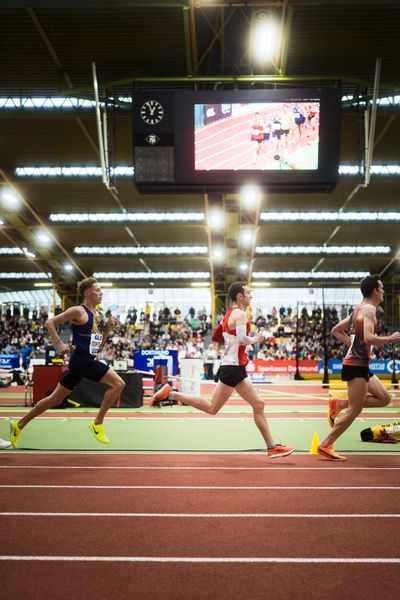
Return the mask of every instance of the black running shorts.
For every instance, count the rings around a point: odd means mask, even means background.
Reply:
[[[61,385],[71,390],[75,388],[84,377],[92,381],[99,382],[107,372],[109,370],[109,366],[93,358],[90,354],[74,351],[70,357],[69,366],[69,370],[61,377],[60,382]]]
[[[374,376],[374,373],[367,367],[360,366],[342,365],[341,377],[343,381],[350,381],[356,378],[364,378],[368,382],[370,378]]]
[[[217,373],[216,379],[228,386],[234,388],[246,378],[247,378],[247,374],[246,369],[244,365],[239,366],[233,365],[221,365]]]

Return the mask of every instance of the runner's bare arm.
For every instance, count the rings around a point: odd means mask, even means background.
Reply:
[[[62,341],[57,331],[56,326],[64,323],[68,321],[79,324],[86,314],[81,306],[76,306],[70,308],[56,316],[49,319],[45,322],[46,327],[49,332],[51,340],[55,347],[58,354],[63,354],[69,351],[69,346]]]
[[[364,324],[364,341],[368,344],[376,346],[381,346],[385,344],[392,343],[400,343],[400,332],[395,332],[389,336],[379,336],[375,334],[375,309],[371,306],[367,306],[363,308]]]
[[[350,337],[347,335],[346,330],[348,329],[350,322],[350,315],[348,317],[342,320],[338,323],[332,328],[331,333],[334,336],[348,347],[350,347],[351,343]]]
[[[109,317],[106,322],[105,329],[104,327],[102,341],[100,345],[100,349],[103,348],[107,340],[110,333],[113,329],[115,325],[115,321],[114,317]]]
[[[245,312],[240,310],[236,310],[233,314],[231,318],[234,323],[234,328],[236,329],[236,333],[239,345],[252,345],[256,342],[260,342],[264,340],[264,336],[260,334],[256,334],[255,336],[248,336],[246,333],[247,317]]]

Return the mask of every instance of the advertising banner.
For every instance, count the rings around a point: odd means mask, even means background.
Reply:
[[[263,381],[265,375],[280,374],[294,374],[296,371],[296,360],[274,360],[270,361],[260,360],[253,360],[248,363],[247,367],[247,371],[253,381]],[[372,360],[370,363],[370,368],[373,373],[377,375],[392,375],[394,367],[396,372],[400,375],[400,360],[395,360],[395,366],[393,360]],[[322,374],[324,369],[324,360],[299,360],[299,372],[302,374]],[[342,367],[342,360],[332,360],[328,360],[328,374],[340,375]]]
[[[154,358],[160,358],[167,359],[168,363],[168,375],[176,375],[178,371],[178,362],[177,358],[178,352],[177,350],[139,350],[134,352],[134,368],[140,371],[153,371],[154,363]]]
[[[18,369],[19,367],[19,355],[17,354],[1,354],[0,357],[0,368],[7,369]]]

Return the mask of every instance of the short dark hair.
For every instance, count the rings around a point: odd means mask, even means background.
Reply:
[[[244,287],[248,284],[244,282],[236,282],[231,284],[228,290],[228,295],[231,300],[234,301],[236,300],[238,294],[240,293],[244,294]]]
[[[371,297],[374,291],[378,289],[380,281],[380,277],[377,273],[373,275],[369,275],[362,279],[360,286],[361,293],[363,294],[363,297],[367,298]]]
[[[83,296],[86,289],[88,289],[99,282],[93,277],[88,277],[78,282],[77,286],[77,290],[80,295]]]

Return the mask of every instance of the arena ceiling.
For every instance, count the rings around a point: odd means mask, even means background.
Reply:
[[[74,0],[0,1],[2,32],[0,60],[0,181],[3,190],[16,190],[22,203],[18,210],[1,207],[0,252],[6,248],[29,249],[36,258],[20,254],[1,255],[0,291],[33,287],[27,275],[11,280],[6,273],[50,273],[60,292],[71,292],[74,280],[95,273],[136,273],[137,279],[113,278],[114,286],[187,286],[197,280],[195,272],[210,272],[217,293],[223,293],[225,282],[266,272],[258,279],[276,285],[347,285],[360,277],[339,275],[344,272],[380,272],[387,281],[398,282],[398,224],[390,221],[269,222],[264,217],[271,212],[340,211],[399,211],[399,176],[373,174],[369,185],[352,194],[362,177],[342,175],[333,193],[264,193],[259,212],[241,209],[237,196],[230,194],[138,194],[132,176],[116,175],[115,189],[107,190],[100,176],[18,175],[20,168],[100,166],[95,110],[79,106],[68,108],[57,100],[52,108],[31,105],[38,98],[94,100],[91,63],[95,62],[101,101],[108,95],[119,99],[108,118],[114,166],[132,167],[132,126],[130,98],[133,89],[150,90],[272,89],[276,87],[337,85],[348,95],[371,99],[377,58],[382,59],[378,97],[390,99],[378,107],[372,165],[399,166],[399,71],[400,3],[396,1],[303,0],[249,1]],[[65,213],[209,212],[210,206],[222,206],[233,217],[221,234],[208,230],[207,219],[196,223],[104,222],[61,223],[50,220],[50,214]],[[246,39],[255,12],[262,9],[279,17],[284,41],[277,63],[261,69],[250,62]],[[342,103],[340,165],[359,165],[364,126],[363,104]],[[205,246],[205,254],[167,255],[147,253],[145,246]],[[106,247],[129,246],[131,254],[78,254],[75,249],[84,246]],[[282,249],[282,254],[257,254],[257,246],[311,246],[319,246],[310,254]],[[361,253],[352,251],[344,255],[328,252],[332,246],[390,246],[383,255],[371,250]],[[244,225],[257,232],[256,242],[246,249],[240,245],[239,234]],[[222,264],[210,259],[211,248],[222,242],[227,252]],[[54,239],[49,248],[40,244],[35,235],[40,231],[48,231]],[[171,272],[192,272],[190,279],[168,277]],[[317,275],[322,272],[338,272],[331,280]],[[292,273],[289,280],[282,275],[270,280],[271,273]],[[163,280],[155,278],[159,272],[168,273]],[[243,261],[249,266],[247,272],[239,269]],[[313,273],[303,280],[297,272]],[[73,271],[65,271],[66,262],[73,266]]]

